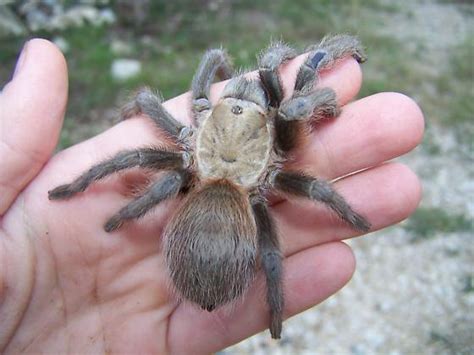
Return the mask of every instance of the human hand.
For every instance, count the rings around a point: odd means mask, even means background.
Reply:
[[[67,99],[67,68],[62,54],[48,41],[33,40],[28,43],[13,80],[4,89],[0,97],[0,280],[0,350],[7,353],[43,352],[206,353],[216,351],[241,340],[267,327],[268,317],[265,301],[262,275],[258,276],[245,298],[234,305],[210,313],[178,302],[169,289],[160,243],[161,232],[176,206],[174,201],[165,202],[140,221],[133,221],[114,233],[104,233],[103,223],[129,200],[130,186],[144,182],[144,174],[135,171],[113,176],[66,201],[49,201],[47,191],[74,178],[93,164],[123,149],[156,144],[162,138],[144,118],[134,118],[122,122],[96,137],[51,156],[59,135]],[[297,165],[316,176],[332,179],[363,169],[371,168],[337,181],[335,186],[354,208],[371,222],[373,231],[405,219],[416,207],[421,196],[418,178],[406,167],[397,163],[383,163],[411,150],[420,142],[423,131],[423,116],[416,104],[405,96],[393,93],[383,93],[348,103],[358,92],[362,78],[357,62],[349,58],[322,75],[321,85],[334,88],[343,109],[341,116],[318,124],[307,146],[297,152]],[[356,232],[334,218],[325,208],[306,201],[296,202],[275,201],[272,211],[278,223],[284,254],[284,281],[286,298],[285,315],[289,317],[319,303],[341,288],[350,278],[356,266],[350,247],[339,241],[355,236]],[[188,95],[184,94],[165,103],[165,107],[177,118],[189,124]],[[281,69],[288,93],[303,58],[299,56]],[[223,84],[215,84],[211,96],[217,98]]]

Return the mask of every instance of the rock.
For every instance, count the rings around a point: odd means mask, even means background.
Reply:
[[[26,29],[23,25],[19,19],[9,8],[4,5],[0,5],[0,38],[5,37],[9,35],[20,35],[25,33]]]
[[[51,31],[56,30],[61,30],[72,27],[78,27],[88,25],[97,26],[109,24],[115,22],[116,17],[113,11],[109,8],[100,9],[92,4],[76,4],[67,6],[58,1],[50,0],[42,2],[26,2],[20,8],[20,14],[26,18],[26,24],[31,31],[47,30]]]
[[[53,38],[52,40],[59,48],[63,53],[67,53],[69,50],[70,46],[66,39],[63,37],[58,36],[58,37]]]
[[[128,43],[124,41],[118,39],[114,39],[110,44],[110,48],[113,53],[117,55],[130,55],[132,52],[132,46]]]
[[[114,80],[123,81],[132,78],[138,75],[141,71],[141,64],[138,60],[121,58],[123,59],[117,59],[113,61],[111,68],[111,74]]]

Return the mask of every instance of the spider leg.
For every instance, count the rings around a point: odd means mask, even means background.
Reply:
[[[104,229],[107,233],[113,231],[121,227],[125,220],[140,218],[158,204],[164,200],[175,196],[189,180],[189,173],[184,170],[168,172],[165,176],[158,181],[152,184],[150,188],[142,195],[138,197],[124,207],[116,214],[109,219],[104,226]]]
[[[365,218],[354,211],[352,209],[341,195],[337,193],[329,182],[311,177],[301,173],[288,171],[280,171],[273,174],[272,183],[275,188],[280,191],[298,196],[306,197],[314,201],[321,202],[331,209],[344,221],[353,227],[353,228],[362,232],[366,232],[371,228],[370,224]]]
[[[275,132],[276,130],[275,141],[276,145],[282,153],[288,152],[297,145],[298,140],[304,130],[305,121],[310,119],[315,122],[327,117],[336,117],[340,114],[340,109],[337,103],[335,92],[329,88],[324,88],[315,90],[306,94],[297,95],[282,103],[278,111],[275,121]]]
[[[285,121],[297,121],[306,120],[310,118],[314,121],[317,121],[325,117],[336,117],[340,112],[337,102],[334,90],[327,88],[320,89],[317,89],[307,94],[294,96],[290,99],[282,103],[280,107],[279,113]]]
[[[366,56],[363,48],[358,38],[354,36],[346,35],[337,35],[335,36],[327,36],[322,39],[320,43],[309,47],[310,54],[304,63],[300,68],[297,75],[294,88],[295,92],[306,92],[311,91],[319,78],[319,71],[331,68],[337,61],[348,56],[354,57],[360,64],[366,60]]]
[[[281,335],[282,325],[282,316],[284,304],[284,300],[282,284],[282,257],[275,225],[268,210],[267,204],[261,201],[252,204],[252,207],[257,227],[257,231],[261,264],[266,278],[267,292],[267,300],[270,310],[270,330],[272,338],[279,339]]]
[[[294,49],[281,42],[274,42],[261,54],[258,61],[259,71],[259,75],[261,82],[267,93],[270,102],[270,106],[274,107],[278,107],[282,100],[284,95],[283,89],[278,71],[279,66],[285,62],[295,57],[297,53]]]
[[[176,142],[181,142],[190,129],[178,121],[166,110],[162,104],[162,98],[155,94],[148,88],[144,88],[139,91],[132,100],[123,106],[121,114],[122,120],[140,114],[146,114],[156,125],[160,129]]]
[[[142,149],[127,150],[119,152],[113,157],[97,164],[93,166],[69,184],[59,186],[47,193],[50,200],[65,199],[70,197],[79,192],[83,191],[92,183],[116,172],[134,167],[138,167],[156,169],[176,169],[183,168],[187,163],[187,159],[184,153],[155,149],[156,148],[140,148]]]
[[[205,53],[195,74],[192,81],[192,108],[195,115],[195,121],[197,126],[200,123],[206,111],[210,110],[212,106],[209,99],[210,91],[210,87],[214,80],[215,76],[217,76],[222,80],[226,80],[232,77],[233,71],[230,61],[226,52],[221,49],[211,49]]]

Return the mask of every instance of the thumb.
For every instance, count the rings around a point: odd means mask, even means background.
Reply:
[[[5,86],[0,96],[0,216],[5,213],[17,196],[38,173],[51,155],[57,143],[64,115],[67,99],[68,84],[67,79],[67,67],[64,57],[54,44],[42,39],[33,39],[26,43],[19,58],[12,81]]]

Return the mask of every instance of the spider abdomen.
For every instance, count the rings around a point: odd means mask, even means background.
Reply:
[[[241,186],[250,187],[256,184],[268,165],[272,143],[271,130],[266,116],[262,108],[253,102],[232,98],[225,98],[216,105],[210,115],[205,119],[200,128],[196,144],[196,153],[198,172],[202,179],[214,179],[225,178]]]
[[[256,226],[247,196],[236,186],[225,180],[217,180],[205,185],[197,191],[192,193],[180,208],[169,224],[165,233],[165,251],[167,264],[174,285],[179,293],[186,299],[197,304],[210,311],[219,306],[235,299],[243,293],[253,278],[255,272],[257,253],[257,245]]]

